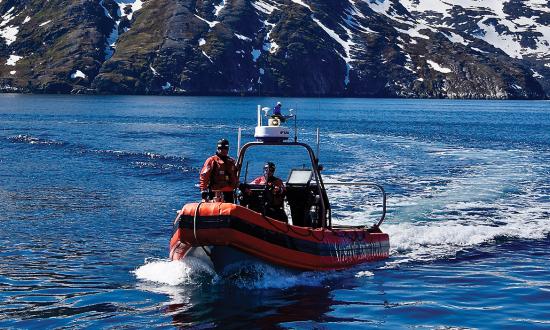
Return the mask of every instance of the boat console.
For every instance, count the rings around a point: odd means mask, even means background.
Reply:
[[[240,205],[248,208],[261,214],[264,210],[264,198],[266,187],[265,185],[261,185],[242,183],[239,186],[238,200]]]
[[[312,184],[313,172],[311,169],[302,168],[300,169],[292,169],[286,183],[286,196],[291,212],[292,221],[293,225],[299,226],[316,228],[319,227],[319,219],[318,215],[319,209],[319,200],[317,192],[318,190],[315,184]]]

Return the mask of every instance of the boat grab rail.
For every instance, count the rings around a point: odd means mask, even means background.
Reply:
[[[382,214],[379,220],[378,221],[374,226],[374,227],[378,227],[382,224],[385,219],[386,213],[386,207],[387,195],[384,189],[381,185],[375,183],[365,182],[324,182],[324,185],[327,186],[331,185],[338,186],[361,186],[374,187],[378,189],[382,194],[383,201],[382,202]],[[359,226],[362,227],[364,226]]]

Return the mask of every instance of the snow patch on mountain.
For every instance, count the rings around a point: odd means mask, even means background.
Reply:
[[[441,32],[447,39],[454,43],[459,43],[463,45],[468,45],[469,43],[463,37],[456,33],[452,32]]]
[[[399,2],[421,22],[426,24],[426,20],[430,20],[448,28],[453,28],[457,31],[464,26],[476,26],[480,29],[473,31],[468,31],[471,36],[482,40],[500,49],[510,56],[521,59],[525,56],[534,56],[540,58],[548,58],[550,54],[550,28],[541,17],[550,13],[550,8],[547,0],[527,0],[519,2],[515,2],[504,0],[448,0],[444,1],[434,0],[402,0]],[[376,5],[371,5],[371,8],[379,8],[380,13],[389,8],[389,1],[384,1]],[[513,12],[505,6],[519,6],[530,10]],[[466,11],[475,13],[468,15],[463,15]]]
[[[430,65],[430,67],[436,71],[447,74],[448,73],[452,72],[452,70],[448,68],[446,68],[435,62],[431,60],[427,60],[426,62]]]
[[[128,20],[132,21],[133,15],[133,14],[142,8],[143,4],[142,0],[114,0],[118,3],[120,12],[122,17],[127,16]],[[125,13],[125,8],[129,5],[131,5],[129,12],[130,13]]]
[[[518,58],[522,58],[522,48],[518,41],[516,42],[517,38],[515,35],[505,34],[499,33],[493,25],[488,23],[485,21],[481,21],[477,23],[479,27],[484,30],[484,35],[480,38],[488,43],[502,50],[507,54],[512,57]]]
[[[130,21],[131,21],[134,13],[142,8],[143,4],[142,0],[115,0],[119,7],[117,14],[117,17],[112,17],[107,9],[104,5],[104,1],[102,0],[99,3],[103,9],[106,16],[112,20],[113,20],[114,24],[113,28],[110,34],[107,38],[107,44],[104,51],[105,55],[105,60],[110,59],[113,55],[115,51],[117,42],[119,38],[120,34],[119,27],[123,17]],[[124,28],[126,29],[122,32],[126,32],[128,28]]]
[[[12,25],[7,25],[18,15],[14,13],[15,7],[11,7],[5,14],[1,16],[0,29],[0,35],[5,41],[6,45],[11,45],[17,39],[17,35],[19,31],[19,27]]]
[[[267,32],[264,41],[263,49],[270,52],[271,53],[275,53],[279,47],[277,43],[271,38],[271,33],[276,24],[272,23],[269,23],[266,19],[264,22],[263,20],[264,27]]]
[[[71,78],[73,79],[80,78],[85,78],[88,76],[82,72],[83,71],[77,70],[75,72],[71,74]]]
[[[251,4],[256,10],[269,15],[274,11],[276,10],[280,10],[281,9],[277,6],[271,3],[266,0],[267,1],[258,0],[260,1],[251,2]]]
[[[311,7],[307,4],[305,3],[301,0],[292,0],[292,2],[300,5],[304,7],[305,7],[311,11],[313,11]]]
[[[392,4],[390,0],[363,0],[368,3],[369,7],[374,11],[380,14],[388,16],[391,16],[390,12],[391,6]]]
[[[487,54],[490,52],[487,52],[475,47],[471,47],[471,49],[477,52],[485,54]]]
[[[6,62],[6,65],[11,66],[15,66],[17,62],[18,61],[23,58],[22,56],[12,55],[10,55]]]
[[[4,26],[6,25],[17,16],[13,13],[15,9],[15,7],[11,7],[5,14],[1,16],[2,20],[0,23],[0,26]]]
[[[351,31],[343,26],[340,26],[345,29],[347,33],[347,40],[343,40],[335,31],[329,28],[325,25],[311,13],[311,19],[333,39],[339,44],[341,45],[344,50],[344,54],[341,54],[340,51],[336,51],[346,63],[346,74],[344,82],[346,86],[350,83],[349,76],[350,70],[354,67],[349,63],[352,61],[351,50],[355,44],[351,38]]]
[[[541,74],[536,71],[532,69],[531,70],[533,74],[532,77],[540,79],[543,79],[544,78]]]
[[[401,0],[401,4],[410,11],[428,12],[429,11],[442,14],[448,16],[448,12],[452,7],[451,1],[429,0]]]
[[[217,21],[209,21],[203,18],[196,14],[194,14],[195,17],[203,21],[208,24],[210,28],[212,28],[219,23],[221,22]]]
[[[219,16],[221,11],[223,10],[226,5],[227,1],[226,0],[222,0],[219,4],[214,6],[214,12],[213,10],[214,16],[218,17]]]
[[[420,38],[428,40],[430,39],[430,37],[426,35],[419,32],[422,29],[426,27],[422,25],[419,25],[415,27],[408,30],[404,30],[399,28],[395,28],[398,32],[409,35],[410,37],[415,38]]]
[[[154,76],[160,76],[160,75],[155,68],[151,65],[149,67],[151,71],[152,71]]]
[[[527,2],[529,2],[529,6],[534,9],[547,13],[550,13],[550,8],[547,0],[531,0]]]
[[[204,50],[202,50],[202,54],[212,63],[214,63],[211,57],[209,55],[208,56]]]
[[[364,19],[366,18],[358,9],[355,4],[352,0],[348,0],[350,1],[350,7],[345,10],[345,12],[346,16],[344,20],[347,26],[356,29],[361,32],[366,33],[378,33],[361,24],[356,18],[357,17]]]
[[[13,26],[6,26],[8,27],[1,28],[0,31],[0,37],[4,38],[5,40],[6,45],[10,45],[14,42],[16,41],[18,32],[19,32],[19,27]]]
[[[235,36],[239,39],[244,41],[248,41],[248,42],[252,41],[251,38],[245,36],[240,34],[234,33]]]

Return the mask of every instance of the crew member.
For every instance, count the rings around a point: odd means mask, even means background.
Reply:
[[[283,117],[282,116],[281,110],[282,106],[281,102],[277,102],[277,103],[273,110],[273,116],[279,116]]]
[[[285,188],[282,180],[274,176],[274,173],[276,168],[274,162],[267,162],[264,166],[264,175],[258,177],[250,183],[254,185],[265,185],[264,198],[264,214],[269,217],[285,222],[288,222],[288,218],[284,210],[284,199],[286,192],[286,188]]]
[[[236,166],[235,160],[228,156],[229,148],[229,142],[225,138],[218,141],[216,154],[208,158],[205,162],[200,174],[199,181],[199,185],[201,192],[201,196],[204,201],[212,200],[217,195],[223,196],[223,201],[229,203],[234,203],[233,192],[236,187],[238,182]]]

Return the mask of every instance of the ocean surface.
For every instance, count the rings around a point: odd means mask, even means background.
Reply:
[[[494,101],[282,98],[283,108],[293,107],[297,114],[298,139],[315,147],[316,127],[321,131],[320,157],[326,181],[357,180],[381,183],[388,193],[388,215],[382,229],[390,234],[391,256],[387,261],[361,265],[344,271],[294,273],[262,263],[238,274],[220,276],[199,261],[168,262],[168,244],[176,211],[185,203],[198,200],[197,176],[205,158],[213,154],[218,138],[228,138],[235,156],[238,128],[242,127],[245,141],[252,140],[257,104],[273,106],[277,99],[269,98],[0,95],[0,328],[191,328],[196,329],[285,328],[302,329],[411,328],[550,329],[550,101]],[[330,188],[329,197],[336,210],[336,223],[373,224],[380,210],[368,190]]]

